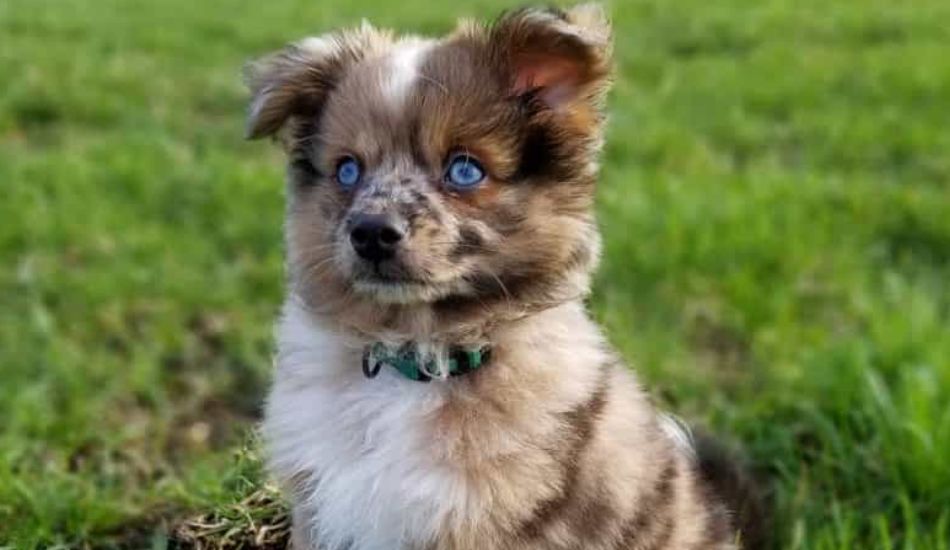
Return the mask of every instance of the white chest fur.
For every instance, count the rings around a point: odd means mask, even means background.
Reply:
[[[318,326],[297,306],[290,304],[278,329],[278,373],[267,407],[264,434],[268,446],[271,468],[282,480],[294,486],[297,518],[312,522],[312,537],[329,549],[343,548],[391,550],[427,541],[449,517],[473,512],[463,508],[471,500],[461,475],[433,459],[439,444],[431,427],[431,416],[444,403],[446,388],[444,382],[422,383],[407,380],[391,369],[383,369],[378,377],[367,381],[358,368],[362,346]]]

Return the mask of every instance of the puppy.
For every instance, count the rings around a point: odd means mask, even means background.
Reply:
[[[249,137],[277,136],[288,156],[286,244],[289,289],[279,325],[276,379],[268,400],[263,430],[273,472],[292,498],[294,547],[333,550],[453,549],[736,549],[744,535],[720,488],[702,467],[687,431],[657,412],[586,313],[584,302],[601,247],[593,207],[604,121],[603,104],[610,80],[610,24],[597,6],[568,9],[523,9],[505,14],[488,26],[464,21],[451,35],[436,39],[396,35],[369,25],[304,40],[250,66],[248,79],[253,96],[248,123]]]

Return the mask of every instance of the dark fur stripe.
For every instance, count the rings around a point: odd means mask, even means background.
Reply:
[[[466,256],[470,255],[477,254],[483,251],[484,240],[477,230],[469,225],[464,225],[460,228],[458,241],[448,255],[452,261],[457,262]]]
[[[624,525],[620,539],[615,547],[618,550],[628,550],[632,548],[645,550],[662,549],[668,542],[672,535],[675,528],[672,511],[675,494],[675,482],[679,474],[677,462],[671,460],[659,477],[652,491],[642,497],[635,515]]]
[[[592,258],[591,244],[586,241],[580,243],[572,250],[564,267],[564,272],[569,272],[581,267],[585,267],[589,266]]]
[[[594,392],[589,399],[564,415],[564,420],[568,427],[566,436],[572,444],[564,454],[562,462],[563,472],[560,493],[540,503],[536,508],[533,516],[523,523],[519,531],[520,536],[527,539],[536,539],[542,536],[546,527],[557,520],[567,515],[579,494],[578,487],[582,456],[594,434],[594,428],[599,419],[607,401],[607,384],[608,370],[603,366],[600,379]],[[586,510],[581,505],[581,514]]]

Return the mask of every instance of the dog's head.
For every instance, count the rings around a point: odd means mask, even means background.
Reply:
[[[341,307],[410,308],[452,312],[483,310],[498,302],[524,309],[583,295],[600,248],[592,211],[598,154],[602,138],[602,105],[609,81],[610,28],[601,10],[591,5],[567,10],[529,9],[509,12],[487,27],[467,22],[441,40],[398,36],[368,26],[305,40],[250,66],[249,80],[253,95],[248,124],[251,138],[277,134],[289,155],[288,266],[294,290],[316,306],[334,303]]]

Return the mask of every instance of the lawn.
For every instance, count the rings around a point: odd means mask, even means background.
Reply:
[[[590,307],[663,405],[741,446],[774,493],[779,549],[949,549],[950,543],[950,3],[945,0],[615,0],[617,76],[599,206],[606,247]],[[379,24],[433,34],[448,30],[458,15],[491,16],[506,4],[496,0],[270,0],[1,0],[0,13],[0,547],[148,547],[281,538],[281,508],[261,476],[253,433],[271,368],[271,324],[282,296],[282,167],[276,147],[241,139],[246,95],[239,76],[242,63],[290,40],[368,18]]]

